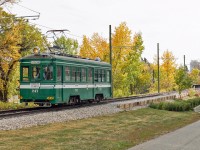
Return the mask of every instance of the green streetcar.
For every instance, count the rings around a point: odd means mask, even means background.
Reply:
[[[111,91],[111,65],[107,63],[96,60],[97,61],[88,59],[78,58],[74,56],[63,56],[63,54],[42,53],[41,55],[36,49],[34,54],[24,57],[20,59],[20,102],[28,103],[33,102],[42,106],[50,106],[60,104],[73,104],[80,103],[83,101],[87,101],[91,102],[95,101],[98,102],[104,99],[110,98],[112,94]]]

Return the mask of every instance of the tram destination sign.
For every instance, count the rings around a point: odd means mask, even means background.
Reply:
[[[40,61],[31,61],[31,64],[40,64]]]

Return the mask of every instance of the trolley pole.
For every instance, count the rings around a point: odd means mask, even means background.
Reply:
[[[159,43],[157,43],[157,57],[158,71],[158,93],[160,93],[160,72],[159,59]]]
[[[110,53],[110,57],[111,71],[110,75],[111,77],[110,76],[111,81],[111,96],[113,99],[113,86],[112,73],[112,36],[111,38],[112,34],[111,25],[109,25],[109,45]]]

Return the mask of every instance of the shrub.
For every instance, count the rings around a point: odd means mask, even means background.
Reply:
[[[189,103],[192,108],[196,107],[196,106],[200,105],[200,99],[199,98],[195,98],[195,99],[188,100],[185,102]]]
[[[196,99],[193,99],[185,101],[181,100],[177,100],[173,102],[168,102],[154,103],[150,104],[149,108],[150,107],[151,108],[164,110],[173,111],[187,111],[191,110],[195,107],[199,105],[200,105],[200,99],[198,98],[194,98]]]

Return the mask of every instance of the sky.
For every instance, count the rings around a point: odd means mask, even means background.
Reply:
[[[37,11],[41,14],[39,20],[30,20],[31,23],[38,24],[41,31],[45,34],[47,30],[54,29],[67,29],[71,31],[66,35],[77,40],[81,43],[83,35],[90,37],[96,32],[108,40],[109,36],[109,25],[112,25],[112,33],[116,27],[122,22],[126,22],[133,35],[137,32],[141,32],[143,38],[145,49],[142,56],[146,58],[152,63],[157,51],[157,42],[160,46],[160,55],[162,55],[164,51],[168,50],[172,52],[177,60],[178,65],[184,63],[183,57],[185,54],[186,64],[189,67],[190,60],[200,60],[200,1],[198,0],[121,0],[33,0],[22,0],[16,5],[11,6],[7,4],[4,9],[18,16],[37,15]],[[30,11],[32,10],[36,11],[36,12]]]

